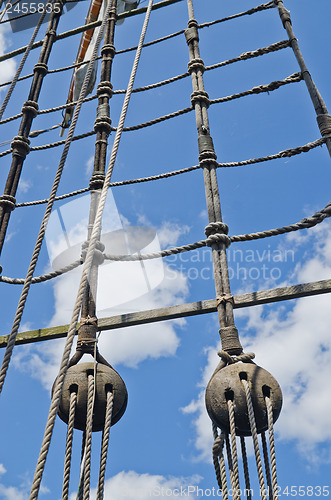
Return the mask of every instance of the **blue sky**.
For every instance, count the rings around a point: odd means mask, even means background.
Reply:
[[[99,350],[124,378],[129,392],[129,406],[121,421],[112,429],[106,488],[106,499],[128,498],[128,486],[143,498],[150,498],[149,491],[174,491],[177,487],[198,486],[205,490],[217,486],[210,458],[212,441],[210,425],[204,407],[203,390],[218,361],[219,338],[216,314],[101,333]],[[304,486],[305,498],[309,496],[308,486],[330,487],[331,444],[329,382],[331,372],[330,297],[326,295],[236,311],[236,321],[245,350],[256,352],[256,362],[272,373],[282,385],[285,405],[276,426],[279,484],[283,491],[286,486]],[[315,212],[330,201],[331,168],[326,147],[293,158],[245,167],[218,170],[223,217],[233,235],[287,225]],[[59,365],[63,340],[17,347],[1,398],[0,499],[27,499],[50,405],[50,389]],[[228,162],[275,153],[320,138],[313,108],[303,81],[272,92],[209,107],[210,128],[219,162]],[[169,179],[112,189],[103,230],[111,232],[121,227],[141,226],[154,229],[153,249],[202,240],[207,222],[202,172],[196,171]],[[233,244],[228,251],[233,294],[330,278],[331,228],[328,219],[314,229],[254,242]],[[101,316],[211,298],[215,296],[209,248],[146,265],[151,291],[147,291],[139,269],[126,264],[102,266],[105,279],[99,289]],[[123,134],[113,176],[114,181],[151,175],[197,164],[198,152],[194,112],[149,128]],[[287,38],[275,9],[203,29],[200,33],[201,56],[207,66]],[[316,1],[313,10],[308,0],[286,0],[286,6],[291,10],[294,30],[314,80],[330,108],[330,69],[326,55],[330,42],[331,4],[326,0]],[[291,49],[287,49],[205,73],[205,87],[211,98],[221,97],[284,78],[299,70]],[[32,286],[20,329],[24,330],[68,323],[77,287],[77,272],[51,282]],[[12,216],[1,261],[5,276],[25,277],[44,207],[17,208]],[[190,106],[191,80],[187,78],[170,85],[132,96],[125,125],[133,125]],[[143,50],[135,87],[153,83],[187,71],[188,51],[183,35]],[[61,147],[28,155],[16,200],[23,202],[47,197],[61,153]],[[94,136],[72,144],[60,188],[59,195],[88,185],[94,148]],[[43,480],[42,499],[60,499],[66,427],[57,421]],[[187,27],[186,1],[152,13],[146,41]],[[195,0],[195,16],[200,24],[258,5],[250,0]],[[40,110],[65,103],[71,72],[46,76],[39,102]],[[2,335],[10,331],[21,287],[1,284]],[[56,203],[56,208],[73,214],[82,211],[81,218],[65,219],[72,244],[77,243],[88,206],[88,196],[75,205],[66,205],[70,200]],[[57,42],[48,63],[50,69],[71,64],[76,56],[79,37]],[[143,16],[127,19],[116,31],[116,50],[137,44]],[[114,89],[126,88],[134,56],[132,52],[115,57],[112,78]],[[28,43],[31,29],[13,35],[8,27],[0,29],[0,49],[4,52]],[[62,18],[59,33],[83,23],[89,3],[84,2]],[[16,87],[4,117],[19,113],[31,83],[27,79]],[[75,133],[89,132],[93,127],[96,100],[84,105]],[[40,129],[61,123],[61,112],[37,116],[32,129]],[[79,472],[80,436],[76,433],[71,492],[76,492]],[[35,274],[42,274],[51,267],[52,253],[44,245]],[[18,120],[1,127],[0,143],[17,135]],[[114,94],[111,103],[112,124],[116,126],[124,97]],[[33,139],[32,146],[59,140],[58,129]],[[94,436],[92,487],[96,487],[99,435]],[[12,75],[19,59],[4,64],[0,79],[7,81]],[[2,158],[1,192],[11,162],[9,156]],[[33,51],[22,74],[29,74],[40,52]],[[119,299],[117,289],[125,282],[128,293]],[[251,457],[252,478],[256,471]],[[45,240],[52,241],[51,231]]]

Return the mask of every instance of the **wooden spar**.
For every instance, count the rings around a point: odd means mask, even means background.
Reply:
[[[98,319],[98,330],[104,331],[143,324],[161,321],[216,312],[216,299],[212,299],[184,304],[169,307],[130,313],[104,318]],[[234,295],[234,309],[259,305],[322,294],[331,292],[331,279],[320,281],[261,291],[238,295]],[[17,335],[16,345],[31,343],[66,337],[69,325],[63,325],[36,330],[22,332]],[[0,336],[0,348],[6,347],[8,339],[8,335]]]

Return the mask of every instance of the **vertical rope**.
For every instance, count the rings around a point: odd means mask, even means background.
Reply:
[[[260,487],[260,494],[263,499],[267,500],[266,494],[264,478],[261,459],[257,433],[256,424],[253,406],[248,382],[243,378],[241,381],[244,387],[248,409],[248,413],[251,431],[253,440],[255,456]]]
[[[77,396],[77,392],[73,390],[70,394],[69,415],[67,431],[66,445],[65,460],[63,480],[62,496],[62,500],[67,500],[69,491],[70,472],[71,466],[72,448],[73,438],[74,424],[76,408]]]
[[[268,491],[269,498],[272,498],[272,487],[270,471],[269,458],[265,433],[266,432],[262,432],[261,434],[264,462],[265,468]]]
[[[82,439],[81,460],[80,476],[76,500],[83,500],[83,494],[84,474],[84,469],[86,450],[86,430],[83,431]]]
[[[90,492],[90,482],[91,460],[92,436],[93,415],[94,405],[95,384],[94,375],[90,374],[88,376],[88,397],[87,406],[86,429],[85,459],[84,470],[84,479],[83,496],[83,500],[89,500]]]
[[[265,398],[267,410],[268,424],[269,443],[270,451],[271,471],[272,481],[272,486],[273,500],[278,500],[277,474],[276,462],[275,443],[274,437],[273,420],[273,414],[272,405],[269,397],[266,396]]]
[[[106,394],[107,400],[106,405],[105,422],[103,431],[101,448],[100,465],[98,485],[97,492],[97,500],[103,500],[104,496],[104,486],[106,465],[108,453],[108,449],[110,433],[112,413],[113,407],[113,393],[109,390]]]
[[[230,431],[231,439],[231,443],[233,462],[233,476],[235,487],[233,491],[233,498],[238,499],[236,498],[240,498],[239,490],[240,492],[239,477],[238,461],[236,441],[235,420],[233,401],[229,399],[227,402],[229,414]]]
[[[212,426],[214,439],[213,449],[212,447],[213,460],[216,476],[219,488],[222,492],[222,497],[226,500],[228,500],[228,495],[227,480],[225,462],[224,458],[223,451],[225,440],[225,434],[223,430],[219,436],[218,433],[217,427],[213,422]]]
[[[247,491],[247,499],[250,500],[252,499],[250,491],[251,490],[250,485],[249,471],[248,464],[247,453],[246,448],[245,439],[242,435],[240,438],[242,455],[245,481],[245,487]]]
[[[77,324],[82,301],[92,262],[102,220],[102,216],[107,196],[108,189],[111,179],[126,115],[143,44],[152,8],[153,0],[149,0],[144,22],[127,89],[114,141],[107,172],[101,194],[97,213],[94,226],[88,248],[78,292],[68,332],[67,339],[62,359],[56,386],[54,390],[52,401],[46,425],[45,432],[30,496],[30,500],[35,500],[37,497],[54,426],[56,416],[68,362]],[[102,27],[106,21],[112,4],[109,2],[103,22]],[[90,75],[88,71],[85,78],[89,81]],[[83,87],[81,91],[81,95],[87,90]],[[102,37],[102,29],[100,28],[99,36]],[[70,134],[72,123],[69,129]],[[92,58],[89,67],[93,59]]]

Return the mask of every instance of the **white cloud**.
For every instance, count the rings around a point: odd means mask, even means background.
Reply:
[[[283,408],[275,429],[280,440],[294,441],[297,447],[303,454],[316,462],[320,460],[331,461],[331,453],[322,447],[331,441],[331,430],[328,417],[331,413],[331,401],[329,397],[329,381],[331,377],[330,294],[296,300],[286,304],[279,304],[271,309],[266,306],[258,306],[236,311],[236,317],[246,320],[246,329],[240,332],[241,340],[246,352],[256,352],[256,362],[270,372],[281,384],[283,395]],[[331,228],[326,223],[303,234],[291,234],[287,239],[288,243],[302,253],[305,257],[297,264],[295,272],[297,283],[331,278]],[[182,409],[184,413],[197,415],[192,422],[196,432],[195,445],[200,459],[209,459],[212,442],[209,419],[206,415],[203,389],[195,399]],[[201,384],[204,388],[217,364],[216,346],[207,350],[208,358]]]
[[[104,278],[101,276],[98,292],[100,310],[97,317],[102,317],[143,310],[165,307],[178,303],[184,302],[188,294],[188,287],[187,278],[181,273],[169,268],[166,262],[158,259],[144,262],[142,267],[140,262],[130,263],[118,263],[106,265],[110,270]],[[122,328],[116,331],[107,331],[102,333],[99,342],[100,353],[113,365],[123,364],[136,368],[144,359],[174,356],[180,343],[175,327],[183,327],[185,320],[169,321],[132,327]],[[31,348],[24,345],[14,357],[15,366],[41,381],[46,389],[50,388],[57,374],[62,356],[64,340],[60,339]],[[59,278],[54,285],[55,303],[55,312],[50,323],[52,325],[58,325],[70,323],[73,306],[76,298],[79,283],[81,268]],[[182,232],[178,226],[171,232],[170,225],[166,225],[156,232],[158,237],[164,244],[169,244],[169,237],[174,244]]]
[[[22,179],[21,178],[19,184],[18,188],[18,192],[24,194],[28,192],[32,186],[32,185],[31,181],[26,180]]]
[[[4,474],[5,472],[6,474],[6,470],[3,464],[1,462],[0,464],[0,475]]]
[[[1,63],[0,78],[0,84],[10,80],[13,76],[16,68],[16,64],[14,59],[9,59]],[[0,27],[0,55],[2,55],[6,52],[10,45],[9,40],[8,33],[11,29],[6,25]],[[0,92],[8,88],[6,87],[0,88]]]
[[[161,475],[139,474],[134,471],[130,471],[126,472],[122,471],[115,476],[105,481],[105,490],[104,497],[108,500],[134,499],[138,498],[142,500],[148,500],[154,497],[179,497],[184,496],[190,498],[197,498],[197,488],[199,483],[202,478],[200,476],[184,477],[166,477]],[[91,500],[95,500],[96,496],[96,490],[91,490]],[[72,493],[69,500],[75,500],[77,494]]]

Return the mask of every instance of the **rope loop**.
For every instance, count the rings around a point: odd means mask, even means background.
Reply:
[[[116,50],[114,45],[110,44],[104,44],[102,48],[101,49],[101,53],[102,57],[104,55],[106,56],[105,59],[106,60],[108,59],[107,56],[113,59],[115,55]]]
[[[205,228],[205,233],[208,238],[211,234],[222,233],[226,235],[228,234],[229,228],[225,223],[221,221],[216,221],[218,222],[210,222]]]
[[[193,71],[197,71],[200,70],[203,74],[205,70],[204,61],[200,58],[193,58],[188,64],[188,71],[190,75]]]
[[[96,118],[94,125],[94,131],[96,132],[100,131],[100,132],[104,131],[109,135],[111,131],[111,124],[112,122],[108,115],[103,115],[101,116]]]
[[[101,81],[97,88],[97,95],[99,98],[102,97],[106,97],[111,98],[113,94],[113,87],[111,83],[106,81]]]
[[[196,104],[194,103],[199,103],[199,105],[202,101],[208,109],[209,106],[210,104],[209,96],[207,92],[202,90],[197,90],[191,93],[191,103],[193,107]]]
[[[95,173],[97,174],[93,174],[90,180],[89,186],[90,190],[95,190],[102,189],[104,182],[105,178],[105,174],[103,173]]]
[[[227,248],[229,247],[231,243],[231,239],[226,234],[222,233],[223,234],[217,233],[216,234],[212,234],[205,240],[207,246],[213,246],[214,244],[223,243],[226,247]]]
[[[197,27],[197,29],[199,25],[198,24],[197,20],[193,18],[188,21],[188,26],[189,28],[193,27]]]
[[[26,156],[30,151],[30,146],[29,148],[30,143],[29,139],[28,139],[23,136],[15,136],[12,142],[11,143],[11,147],[13,151],[13,155],[16,155],[25,158]]]
[[[46,63],[39,62],[35,64],[33,70],[34,73],[38,72],[40,75],[44,76],[46,75],[48,71],[48,67]]]
[[[233,357],[227,352],[223,350],[217,351],[217,355],[227,364],[232,364],[242,361],[240,362],[247,363],[252,362],[252,361],[255,357],[255,353],[245,353],[243,352],[239,355]]]
[[[22,109],[22,113],[27,112],[25,113],[30,113],[33,117],[33,118],[37,116],[39,108],[39,106],[37,102],[32,100],[27,100],[29,101],[24,102]]]
[[[16,200],[14,196],[3,194],[4,195],[0,196],[0,206],[6,207],[11,211],[13,211],[15,208],[16,204]]]

